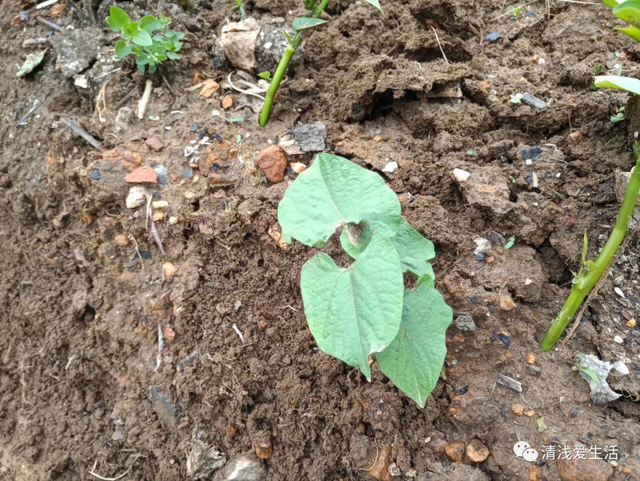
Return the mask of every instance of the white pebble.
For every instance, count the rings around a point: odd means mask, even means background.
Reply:
[[[622,338],[623,337],[617,336],[614,337],[614,342],[619,343],[617,344],[622,344],[624,342]]]
[[[623,375],[628,375],[630,372],[628,368],[625,363],[619,360],[613,364],[613,369]]]
[[[469,178],[471,174],[468,172],[457,168],[453,170],[453,175],[455,179],[459,182],[466,182]]]
[[[398,166],[397,162],[393,161],[386,164],[382,171],[386,173],[391,173],[395,172],[398,168]]]
[[[614,290],[620,297],[625,298],[625,296],[622,290],[618,287],[614,287]]]

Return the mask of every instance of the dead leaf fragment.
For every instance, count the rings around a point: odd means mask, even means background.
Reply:
[[[393,478],[389,471],[389,467],[392,462],[392,444],[386,444],[381,448],[375,461],[367,471],[373,477],[381,481],[391,481]]]
[[[208,98],[212,96],[220,87],[220,85],[212,79],[207,79],[203,84],[203,86],[200,92],[200,95],[206,98]]]

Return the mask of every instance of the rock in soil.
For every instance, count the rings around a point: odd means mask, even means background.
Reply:
[[[289,28],[284,18],[278,17],[274,18],[264,17],[260,21],[260,30],[255,49],[255,54],[257,65],[255,69],[257,73],[268,71],[274,73],[287,46],[283,39],[283,30]],[[295,66],[300,63],[304,48],[298,48],[295,53],[289,65],[288,74],[291,77],[290,73],[295,72]]]
[[[225,480],[230,481],[260,481],[266,478],[266,472],[262,463],[262,462],[257,459],[242,455],[230,461],[225,470]]]
[[[284,179],[284,173],[288,164],[286,156],[283,150],[277,146],[271,146],[261,151],[257,159],[256,164],[262,169],[266,176],[271,182],[276,183],[282,182]]]
[[[101,28],[92,27],[84,29],[78,29],[67,31],[63,33],[58,33],[50,37],[51,42],[57,55],[56,62],[65,77],[70,78],[88,68],[96,58],[102,38],[102,32]]]
[[[613,475],[613,468],[609,462],[601,459],[557,459],[556,464],[557,468],[563,481],[608,481]]]
[[[477,439],[473,439],[466,449],[466,453],[469,460],[475,463],[480,463],[487,459],[490,453],[488,448],[480,441]]]
[[[454,323],[459,330],[464,331],[476,331],[476,326],[472,317],[468,315],[460,315],[455,319]]]
[[[445,452],[450,459],[455,462],[461,462],[464,456],[465,452],[465,446],[463,442],[459,442],[461,443],[456,443],[450,444],[445,447]]]
[[[312,122],[299,127],[298,127],[293,130],[295,140],[298,144],[301,151],[304,152],[320,152],[325,149],[326,129],[325,125],[321,122]]]
[[[136,169],[126,175],[124,180],[129,183],[137,184],[141,184],[145,183],[150,184],[154,184],[158,181],[158,176],[156,172],[152,168],[145,166]]]
[[[164,143],[160,137],[156,135],[153,135],[146,140],[146,144],[151,150],[155,151],[159,151],[164,147]]]
[[[227,58],[233,66],[247,70],[253,71],[256,66],[255,50],[260,28],[256,20],[249,18],[243,22],[229,23],[222,28],[220,43]]]

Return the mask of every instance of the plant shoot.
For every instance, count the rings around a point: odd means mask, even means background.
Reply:
[[[452,311],[434,287],[434,273],[429,260],[436,256],[433,244],[417,232],[401,215],[399,199],[379,175],[338,156],[320,153],[310,168],[301,173],[287,190],[277,210],[284,240],[291,244],[293,238],[310,247],[321,247],[341,228],[340,242],[349,259],[347,267],[339,267],[326,253],[318,252],[303,265],[300,281],[305,313],[311,332],[322,351],[360,369],[367,379],[371,379],[370,356],[374,354],[380,370],[394,382],[396,386],[422,407],[438,380],[446,352],[445,333],[452,319]],[[410,273],[416,280],[414,288],[405,290],[403,273]]]
[[[177,60],[181,58],[179,52],[182,47],[181,39],[185,37],[183,33],[174,31],[167,28],[170,23],[170,19],[163,16],[157,17],[150,15],[143,17],[138,22],[132,22],[128,14],[119,7],[110,6],[110,15],[105,19],[112,31],[120,32],[122,38],[115,44],[115,51],[118,58],[122,59],[132,54],[136,57],[136,63],[139,69],[144,72],[148,68],[149,73],[154,73],[159,65],[166,60]]]

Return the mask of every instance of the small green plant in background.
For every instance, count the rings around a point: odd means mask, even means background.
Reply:
[[[622,121],[625,120],[625,107],[620,107],[615,115],[611,116],[610,121],[613,123],[617,123]]]
[[[513,104],[521,104],[523,96],[523,94],[522,93],[518,93],[514,95],[510,95],[510,102]]]
[[[286,191],[277,211],[284,240],[290,244],[293,238],[310,247],[322,247],[338,230],[342,229],[339,241],[349,259],[348,267],[339,267],[330,256],[319,251],[303,265],[300,281],[305,313],[312,335],[322,351],[360,369],[367,379],[371,379],[370,356],[374,354],[380,370],[394,382],[396,386],[422,407],[438,380],[446,353],[445,332],[452,319],[452,311],[434,287],[434,273],[429,260],[435,256],[433,244],[421,235],[402,217],[397,195],[386,186],[383,178],[341,157],[328,154],[319,154],[310,168],[301,173]],[[403,273],[410,273],[416,280],[414,288],[405,290]]]
[[[522,7],[516,7],[518,8],[510,7],[511,17],[512,19],[517,20],[520,16],[522,12]]]
[[[238,9],[240,13],[241,21],[242,21],[246,20],[247,16],[246,15],[246,11],[243,0],[236,0],[236,5],[233,9]]]
[[[286,30],[283,32],[288,44],[288,45],[278,66],[265,96],[265,101],[259,119],[259,125],[264,128],[269,120],[274,100],[280,84],[293,57],[297,48],[302,44],[302,32],[319,26],[325,23],[320,17],[328,5],[330,0],[322,0],[320,4],[315,3],[318,0],[304,0],[304,7],[307,13],[305,17],[297,18],[293,21],[292,25],[297,34],[293,38]],[[379,0],[364,0],[381,11],[382,11]]]
[[[166,60],[177,60],[181,58],[179,52],[182,47],[181,39],[185,37],[183,33],[174,31],[167,28],[170,23],[170,19],[164,16],[156,17],[151,15],[143,17],[138,21],[132,22],[128,14],[123,10],[114,6],[110,6],[110,15],[105,19],[112,31],[120,32],[122,38],[116,43],[115,50],[117,57],[121,59],[134,54],[139,69],[144,72],[148,68],[149,73],[154,73],[159,65]]]

